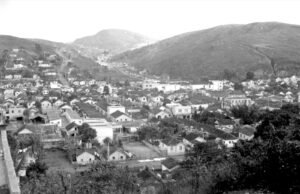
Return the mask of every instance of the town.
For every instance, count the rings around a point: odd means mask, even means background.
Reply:
[[[248,72],[244,80],[238,84],[225,79],[204,80],[198,83],[186,80],[174,80],[167,76],[160,76],[152,75],[145,70],[140,71],[124,63],[115,63],[105,59],[98,61],[98,71],[118,71],[129,79],[118,80],[118,76],[101,78],[93,76],[93,72],[81,71],[61,55],[44,51],[37,57],[24,48],[6,49],[2,54],[2,62],[0,80],[1,101],[0,114],[1,118],[0,171],[5,175],[5,159],[12,157],[12,166],[15,170],[16,181],[28,175],[28,169],[35,163],[44,164],[48,167],[48,171],[57,172],[63,171],[71,174],[88,170],[92,165],[98,162],[103,162],[137,171],[138,176],[144,177],[145,169],[150,174],[146,185],[144,180],[139,186],[141,190],[152,184],[157,184],[158,180],[164,182],[176,181],[175,175],[183,168],[180,164],[185,160],[188,153],[198,144],[209,144],[213,143],[225,149],[232,149],[240,141],[247,141],[252,139],[260,122],[256,121],[253,115],[246,117],[240,116],[239,111],[255,109],[255,111],[273,111],[300,101],[299,85],[300,77],[295,76],[287,77],[271,77],[263,79],[256,78],[252,72]],[[7,137],[10,149],[6,148],[4,137]],[[68,64],[62,69],[62,64]]]

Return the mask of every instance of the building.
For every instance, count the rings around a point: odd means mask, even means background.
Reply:
[[[166,151],[167,155],[181,155],[185,154],[185,145],[180,141],[176,139],[172,138],[171,139],[167,139],[160,141],[159,148],[161,150]]]
[[[234,92],[230,94],[228,95],[230,96],[225,97],[222,103],[222,108],[227,109],[229,109],[235,106],[239,106],[244,105],[248,106],[252,105],[252,100],[245,95],[244,93],[240,92]]]
[[[115,161],[126,160],[127,158],[127,154],[122,150],[119,149],[114,151],[110,154],[109,153],[108,160],[109,161]]]
[[[18,129],[16,133],[18,137],[21,136],[36,135],[40,137],[42,143],[44,148],[46,149],[49,148],[57,148],[62,146],[64,141],[64,139],[62,136],[61,131],[58,127],[57,125],[43,124],[38,125],[34,124],[26,124],[28,125],[24,125]]]
[[[48,120],[51,125],[56,125],[60,127],[62,127],[62,120],[60,116],[60,112],[58,110],[52,109],[53,110],[48,109],[46,112],[47,116],[48,116]]]
[[[94,163],[96,159],[96,156],[100,156],[99,155],[95,149],[91,148],[81,148],[83,149],[78,149],[72,153],[72,161],[70,162],[75,163],[81,165],[86,165]]]
[[[24,115],[25,114],[23,114],[26,109],[25,107],[16,105],[11,105],[13,106],[9,106],[6,110],[5,114],[5,118],[9,120],[19,119],[23,119]]]
[[[183,143],[185,144],[186,148],[190,148],[194,147],[195,144],[200,143],[205,143],[206,141],[203,136],[204,135],[202,135],[195,133],[190,133],[186,135],[183,139]]]
[[[171,172],[179,168],[180,166],[178,162],[179,161],[177,161],[173,158],[168,158],[164,160],[161,163],[161,167],[162,171],[166,171]]]
[[[118,122],[127,122],[132,121],[132,118],[126,114],[122,112],[120,112],[119,110],[115,112],[110,115],[113,121]]]
[[[73,122],[77,124],[77,125],[81,125],[83,124],[83,120],[79,115],[78,113],[70,109],[66,109],[64,113],[61,114],[64,115],[69,123],[72,123]]]
[[[255,128],[249,125],[245,125],[241,127],[239,131],[239,139],[244,140],[250,140],[254,137],[255,129]]]

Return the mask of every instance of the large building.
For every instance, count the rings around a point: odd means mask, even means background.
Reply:
[[[244,105],[248,106],[252,105],[252,100],[245,95],[244,93],[240,92],[233,92],[223,99],[222,104],[222,108],[227,109],[229,109],[233,107],[238,106]]]

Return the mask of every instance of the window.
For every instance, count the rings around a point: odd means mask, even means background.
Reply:
[[[11,113],[14,113],[14,110],[11,110]]]
[[[172,147],[171,145],[170,150],[173,151],[173,146]]]
[[[113,155],[112,160],[115,160],[115,157]]]
[[[179,146],[179,150],[182,150],[182,146]]]
[[[182,111],[182,109],[178,109],[178,112],[181,113]]]
[[[123,159],[123,156],[120,156],[120,159]]]

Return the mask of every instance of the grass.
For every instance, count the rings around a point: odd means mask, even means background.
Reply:
[[[160,157],[159,154],[149,148],[140,142],[130,142],[128,143],[123,143],[123,146],[125,150],[127,150],[136,155],[137,159],[148,159],[153,158]]]

